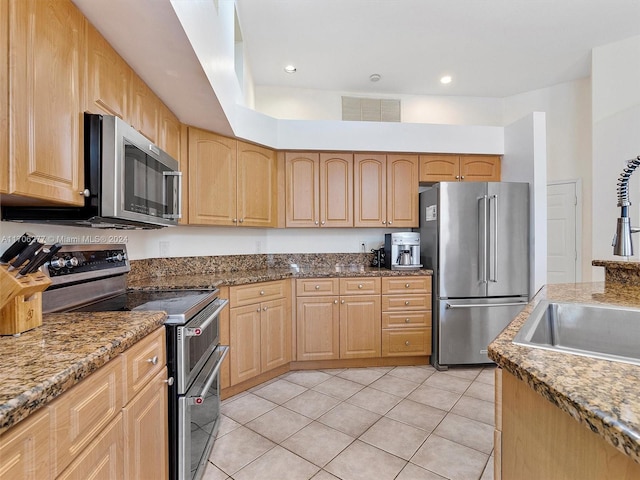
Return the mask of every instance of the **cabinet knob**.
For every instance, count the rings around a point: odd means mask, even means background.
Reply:
[[[410,323],[410,318],[406,318],[405,321],[406,323]]]
[[[334,304],[338,304],[338,300],[334,300]]]
[[[243,223],[244,219],[242,217],[240,220],[239,218],[239,223]]]
[[[408,283],[406,283],[405,286],[405,288],[410,288],[410,284]]]
[[[405,301],[405,305],[409,305],[411,303],[408,301],[409,300]]]
[[[462,176],[461,175],[461,179],[464,179],[466,177]]]
[[[325,225],[325,221],[321,221],[321,225]]]
[[[258,307],[256,311],[259,312],[261,311],[260,307]]]
[[[265,294],[264,290],[261,290],[260,293],[260,295],[264,295]]]
[[[263,306],[263,311],[267,311],[268,307],[266,305],[264,308]]]
[[[320,286],[319,285],[315,285],[315,289],[318,290],[320,289]]]
[[[91,194],[89,189],[85,189],[81,191],[80,190],[79,194],[87,198],[90,197]]]
[[[344,304],[345,302],[345,300],[341,300],[341,304]]]
[[[154,356],[151,358],[147,359],[147,362],[153,365],[157,365],[158,363],[158,356]]]
[[[358,286],[358,289],[362,289],[363,287],[362,283],[361,285],[360,283]]]
[[[169,386],[172,386],[174,383],[174,378],[172,377],[167,378],[169,379],[163,380],[163,383],[165,383]]]
[[[405,345],[408,346],[410,345],[410,343],[407,339],[407,341],[405,341]]]
[[[382,224],[386,224],[386,221],[384,220],[383,219]]]
[[[461,177],[458,175],[457,174],[455,178],[458,179]]]
[[[238,219],[237,218],[233,218],[232,222],[235,223],[239,222],[238,221]]]
[[[315,221],[315,225],[318,225],[320,223],[317,221]]]
[[[392,221],[388,221],[388,225],[391,225],[392,223]]]

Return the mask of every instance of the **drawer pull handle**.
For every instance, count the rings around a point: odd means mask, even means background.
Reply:
[[[405,321],[406,323],[410,323],[410,318],[406,318]]]
[[[172,386],[174,383],[174,378],[172,377],[167,378],[169,379],[163,380],[163,383],[165,383],[169,386]]]
[[[315,285],[315,289],[318,290],[320,289],[320,286],[319,285]]]
[[[408,346],[410,345],[410,343],[407,339],[407,341],[405,341],[405,345]]]
[[[147,359],[147,362],[153,365],[157,365],[158,363],[158,356],[156,355],[151,358]]]
[[[405,300],[405,305],[409,305],[410,303],[411,302],[407,300],[406,302]]]
[[[408,283],[406,283],[405,286],[405,288],[410,288],[410,284]]]
[[[358,286],[359,289],[362,289],[363,287],[362,283],[361,285],[360,283]]]
[[[265,294],[264,290],[261,290],[260,293],[260,295],[264,295]]]

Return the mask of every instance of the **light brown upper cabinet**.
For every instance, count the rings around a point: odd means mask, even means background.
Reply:
[[[9,50],[9,26],[8,3],[6,0],[0,1],[0,67],[2,70],[0,73],[0,171],[0,193],[8,193],[9,189],[9,112],[8,108],[9,90],[8,80]]]
[[[170,155],[170,156],[179,161],[181,160],[181,124],[177,117],[161,102],[159,102],[158,109],[158,134],[157,143],[159,147]]]
[[[11,166],[8,193],[43,200],[45,204],[54,202],[78,205],[85,203],[81,192],[84,187],[83,156],[83,139],[85,18],[70,0],[10,0],[9,5],[9,58],[10,148],[9,157]]]
[[[269,227],[277,225],[277,159],[274,151],[190,127],[189,132],[189,224],[224,225],[255,226]]]
[[[387,155],[381,154],[372,155],[366,154],[356,154],[354,158],[354,227],[383,227],[387,226],[409,228],[418,226],[418,156],[394,154]]]
[[[87,93],[88,101],[87,110],[93,113],[114,115],[124,120],[128,120],[128,104],[131,81],[131,69],[126,63],[92,25],[87,22],[87,35],[88,39],[87,58]]]
[[[159,136],[158,132],[159,118],[159,110],[160,100],[138,75],[132,72],[131,93],[131,108],[129,116],[131,125],[150,140],[154,143],[158,143]]]
[[[286,152],[285,157],[286,179],[286,227],[353,227],[353,155],[345,153],[300,153]]]
[[[495,155],[420,155],[420,182],[461,181],[500,181],[500,157]]]

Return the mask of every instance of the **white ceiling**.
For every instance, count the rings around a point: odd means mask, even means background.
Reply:
[[[236,0],[244,42],[245,53],[256,86],[297,87],[355,93],[422,94],[503,97],[589,76],[591,48],[640,34],[640,0]],[[219,103],[168,0],[72,0],[94,25],[183,122],[224,133],[231,133]],[[448,86],[440,85],[439,77],[449,73],[455,80]],[[283,66],[294,63],[299,71],[292,75],[284,73]],[[379,73],[383,78],[377,83],[369,82],[369,75]]]

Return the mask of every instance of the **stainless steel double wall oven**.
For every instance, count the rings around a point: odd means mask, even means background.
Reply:
[[[203,475],[219,424],[220,394],[220,367],[229,347],[219,345],[219,314],[229,301],[218,298],[218,290],[126,291],[126,277],[129,267],[125,245],[65,245],[44,268],[54,283],[43,295],[44,311],[166,311],[168,317],[165,324],[167,341],[168,391],[169,462],[170,478],[175,480],[196,479]]]

